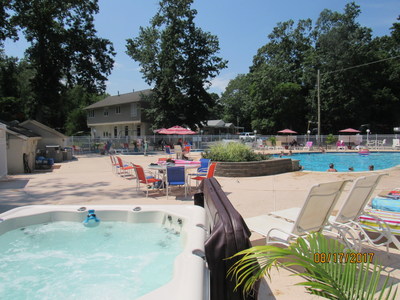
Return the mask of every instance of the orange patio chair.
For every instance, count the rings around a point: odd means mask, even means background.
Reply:
[[[119,163],[118,163],[113,155],[109,155],[111,161],[112,171],[112,172],[117,174],[118,172],[119,174]]]
[[[133,172],[134,168],[135,170],[134,166],[130,165],[124,164],[122,160],[119,156],[116,156],[117,161],[118,163],[119,175],[122,176],[133,176],[132,172]]]
[[[162,181],[161,179],[158,179],[152,176],[146,176],[145,172],[142,166],[138,165],[133,165],[136,173],[137,181],[137,187],[138,191],[140,188],[140,184],[145,184],[146,188],[146,197],[148,197],[148,190],[149,190],[148,186],[150,186],[157,182],[161,182],[162,183],[158,186],[162,187],[163,186]]]
[[[196,186],[198,185],[198,181],[199,182],[205,179],[205,178],[209,178],[214,177],[215,169],[217,165],[217,163],[215,162],[213,163],[211,163],[208,169],[207,174],[206,176],[199,176],[191,177],[191,179],[196,180]]]

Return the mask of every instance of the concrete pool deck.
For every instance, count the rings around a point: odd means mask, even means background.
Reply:
[[[31,174],[11,175],[6,179],[0,180],[0,213],[18,206],[41,204],[72,204],[88,206],[96,204],[124,204],[129,205],[152,204],[160,204],[189,205],[193,204],[192,197],[184,197],[182,193],[173,193],[168,200],[164,194],[149,192],[149,198],[145,197],[144,191],[136,191],[136,181],[123,178],[113,174],[109,157],[97,155],[81,155],[75,160],[58,164],[51,172],[38,172]],[[255,216],[282,209],[301,206],[311,186],[317,183],[348,179],[354,179],[370,172],[332,173],[302,171],[269,176],[255,177],[216,177],[223,189],[234,206],[244,218]],[[263,285],[263,296],[259,299],[321,299],[306,293],[304,288],[293,284],[302,280],[296,276],[289,276],[291,272],[284,270],[277,271],[272,269],[272,282],[268,280],[268,285]],[[386,270],[390,271],[397,284],[400,282],[400,251],[392,249],[390,256],[385,255],[384,250],[373,248],[382,260]],[[382,179],[375,191],[375,195],[382,191],[400,187],[400,166],[387,170],[373,172],[390,174]],[[122,155],[123,160],[141,165],[145,167],[165,155]],[[254,244],[263,244],[261,235],[253,234],[251,238]],[[347,184],[344,191],[339,200],[338,207],[345,198],[351,185]],[[195,159],[200,157],[200,153],[193,153],[190,157]]]

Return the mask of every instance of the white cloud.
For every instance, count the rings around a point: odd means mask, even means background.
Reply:
[[[113,66],[115,70],[118,70],[123,69],[124,65],[115,61]]]
[[[224,92],[231,79],[233,79],[233,74],[224,74],[226,75],[219,76],[211,80],[211,85],[210,89],[213,90],[218,93],[219,92]]]

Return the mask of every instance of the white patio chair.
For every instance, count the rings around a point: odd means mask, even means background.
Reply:
[[[367,148],[371,149],[375,149],[377,144],[376,141],[377,140],[369,140],[366,145],[367,147]]]
[[[386,143],[386,139],[381,140],[383,141],[379,141],[378,139],[377,144],[377,148],[384,148],[384,146]]]
[[[182,152],[182,147],[179,145],[174,145],[174,149],[176,156],[177,159],[182,159],[183,151]]]
[[[292,239],[305,235],[311,232],[321,232],[327,223],[330,215],[342,191],[344,186],[347,181],[337,181],[335,182],[323,183],[315,185],[311,188],[302,208],[299,211],[298,215],[293,221],[284,217],[280,218],[270,214],[245,219],[246,224],[248,225],[249,229],[266,237],[266,244],[273,243],[288,245]]]
[[[392,144],[392,148],[396,149],[399,148],[400,148],[400,139],[393,139]]]

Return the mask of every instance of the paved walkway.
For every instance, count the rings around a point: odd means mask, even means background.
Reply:
[[[94,204],[127,204],[132,205],[153,204],[193,205],[192,197],[184,197],[180,192],[174,191],[167,201],[164,194],[150,192],[149,197],[145,197],[144,191],[135,191],[136,181],[122,178],[113,174],[109,157],[96,155],[81,155],[75,160],[58,164],[51,172],[39,172],[31,174],[14,175],[0,181],[0,213],[18,206],[38,204],[75,204],[87,206]],[[259,215],[276,210],[301,206],[311,186],[316,183],[347,179],[354,179],[367,173],[360,172],[344,173],[310,172],[302,171],[270,176],[243,178],[230,178],[216,177],[222,187],[235,207],[245,218]],[[289,276],[290,272],[283,270],[278,271],[272,270],[272,280],[263,290],[265,299],[320,299],[307,294],[303,287],[292,285],[300,279]],[[383,177],[374,194],[400,186],[400,166],[383,172],[390,175]],[[400,252],[392,249],[390,257],[379,251],[388,271],[392,271],[392,276],[400,280]],[[124,160],[145,166],[158,160],[158,156],[127,155],[122,156]],[[264,241],[260,235],[253,234],[251,238],[254,244],[262,244]],[[338,207],[348,192],[350,185],[348,184],[339,201]],[[192,158],[199,158],[199,154],[193,153]]]

